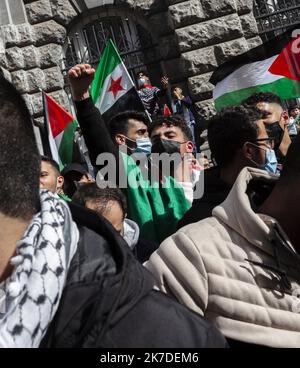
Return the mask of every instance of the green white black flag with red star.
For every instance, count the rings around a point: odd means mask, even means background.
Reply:
[[[137,92],[134,84],[112,40],[109,40],[97,68],[96,74],[91,89],[91,96],[96,106],[101,113],[105,121],[109,121],[111,117],[126,110],[145,111],[144,107]]]

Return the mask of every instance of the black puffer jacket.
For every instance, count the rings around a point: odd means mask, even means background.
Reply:
[[[128,247],[106,220],[101,218],[93,212],[78,206],[70,204],[73,217],[80,230],[80,239],[77,251],[71,263],[66,285],[58,311],[42,343],[42,347],[130,348],[180,348],[223,347],[227,346],[225,339],[212,325],[201,317],[174,301],[170,297],[153,290],[154,283],[151,274],[134,259]]]

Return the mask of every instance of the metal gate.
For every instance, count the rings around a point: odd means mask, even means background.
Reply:
[[[64,70],[67,70],[72,66],[79,63],[88,63],[95,67],[98,63],[104,50],[106,44],[109,38],[113,40],[118,49],[123,60],[134,81],[135,74],[140,70],[145,70],[147,63],[156,61],[155,46],[152,41],[151,35],[139,24],[127,17],[122,18],[117,16],[111,17],[100,18],[86,24],[80,24],[69,34],[65,48]]]
[[[286,31],[289,28],[295,26],[299,24],[300,29],[300,0],[254,0],[254,15],[257,21],[259,33],[263,41],[266,41],[271,38]]]

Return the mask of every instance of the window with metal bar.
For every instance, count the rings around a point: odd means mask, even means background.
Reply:
[[[297,26],[299,24],[300,28],[300,0],[254,0],[254,14],[257,21],[259,33],[263,41],[265,41],[277,35],[282,33],[291,27]]]

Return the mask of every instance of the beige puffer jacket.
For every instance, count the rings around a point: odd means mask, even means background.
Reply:
[[[213,210],[213,217],[185,227],[164,241],[159,248],[151,257],[146,266],[156,277],[158,287],[163,291],[174,295],[179,301],[213,322],[226,337],[247,343],[278,347],[300,347],[300,298],[300,267],[300,258],[276,221],[268,216],[256,214],[252,209],[246,192],[249,180],[258,178],[273,182],[276,177],[258,169],[245,168],[241,173],[225,202]],[[286,272],[286,279],[279,270]],[[275,256],[276,249],[279,255]]]

